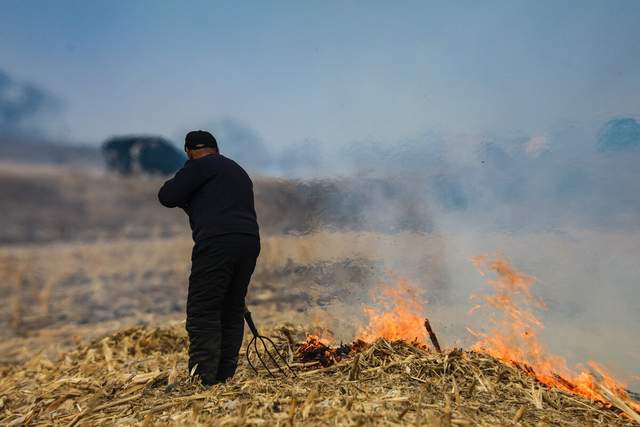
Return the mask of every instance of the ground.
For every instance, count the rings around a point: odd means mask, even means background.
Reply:
[[[3,205],[11,209],[2,219],[0,266],[0,407],[0,425],[298,425],[626,425],[632,422],[610,405],[543,386],[523,370],[482,353],[458,350],[460,330],[455,321],[469,308],[465,297],[461,302],[447,287],[447,271],[442,267],[447,241],[435,234],[330,228],[308,229],[301,222],[317,223],[303,214],[319,208],[302,195],[310,188],[266,180],[258,184],[258,200],[264,213],[262,252],[247,300],[259,328],[274,339],[298,375],[272,378],[263,371],[255,374],[246,361],[243,348],[237,375],[229,383],[205,389],[187,373],[187,343],[184,328],[184,313],[191,241],[181,212],[156,209],[153,191],[158,187],[158,179],[124,180],[92,173],[12,168],[0,172],[0,188],[22,188],[21,192],[3,192]],[[315,361],[304,361],[299,349],[309,333],[331,337],[334,345],[354,339],[360,304],[389,265],[418,266],[410,271],[417,277],[429,277],[430,319],[443,344],[443,354],[405,342],[375,340],[326,367]],[[293,203],[295,219],[283,219],[280,213]],[[340,223],[336,212],[328,216]],[[275,207],[265,207],[273,199]]]

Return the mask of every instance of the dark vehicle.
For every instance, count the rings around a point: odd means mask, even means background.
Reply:
[[[184,155],[167,140],[157,136],[137,136],[136,135],[113,137],[103,143],[102,150],[108,170],[124,175],[142,174],[157,175],[170,175],[179,169],[184,163],[186,159]]]

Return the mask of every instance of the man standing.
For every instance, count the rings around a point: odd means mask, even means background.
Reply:
[[[245,296],[260,250],[259,232],[254,205],[253,184],[246,172],[235,162],[219,153],[217,142],[209,132],[199,130],[187,133],[185,140],[185,150],[189,158],[183,167],[159,189],[158,198],[161,204],[167,207],[180,207],[187,213],[192,231],[194,246],[191,257],[192,265],[189,281],[186,328],[189,336],[189,372],[195,367],[204,385],[211,385],[225,380],[235,373],[244,330],[244,310]]]

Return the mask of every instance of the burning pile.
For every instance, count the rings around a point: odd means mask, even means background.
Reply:
[[[441,353],[430,351],[402,340],[393,341],[382,338],[360,348],[352,348],[331,366],[312,369],[296,356],[291,362],[298,376],[271,378],[261,372],[256,376],[242,357],[237,375],[228,383],[205,390],[186,374],[187,353],[184,326],[179,324],[167,329],[131,329],[78,348],[54,364],[41,356],[24,365],[4,369],[0,381],[0,425],[173,425],[196,424],[243,425],[312,424],[349,425],[357,424],[378,425],[400,424],[443,425],[498,425],[516,424],[571,425],[579,424],[634,425],[620,411],[608,405],[541,384],[526,372],[484,353],[456,350]],[[273,337],[284,353],[290,344],[283,334]],[[305,343],[294,343],[293,354],[305,355]],[[314,340],[316,347],[331,348]],[[296,329],[296,337],[304,332]]]
[[[369,345],[364,341],[359,339],[350,344],[341,344],[337,347],[331,347],[323,342],[320,338],[314,335],[308,335],[305,341],[298,345],[296,354],[301,362],[310,362],[317,361],[322,367],[327,367],[339,362],[347,357],[355,355],[367,347]]]
[[[473,262],[484,277],[492,270],[497,277],[486,281],[495,290],[494,294],[479,296],[480,302],[472,311],[490,307],[493,317],[493,324],[488,333],[481,334],[472,332],[478,339],[473,348],[478,351],[483,351],[497,358],[511,363],[523,369],[542,383],[550,387],[554,387],[589,398],[611,403],[623,410],[631,417],[640,422],[640,403],[632,398],[621,382],[615,379],[601,365],[591,360],[587,364],[590,369],[570,369],[563,358],[549,353],[538,338],[538,332],[544,328],[542,323],[534,314],[533,310],[545,308],[544,302],[532,293],[531,287],[535,282],[534,278],[513,269],[507,261],[501,258],[474,257]]]
[[[318,336],[306,336],[304,328],[289,327],[270,331],[279,350],[286,355],[297,376],[271,378],[264,372],[253,373],[242,355],[237,375],[226,384],[204,389],[187,374],[187,343],[183,323],[160,329],[133,328],[79,347],[54,363],[41,354],[26,364],[0,368],[0,425],[173,425],[196,424],[245,425],[312,424],[347,425],[359,424],[376,425],[402,424],[453,425],[633,425],[640,422],[639,405],[621,384],[594,364],[594,372],[571,372],[561,358],[547,355],[535,334],[542,326],[530,308],[543,306],[530,291],[534,279],[513,270],[506,261],[477,258],[475,262],[484,275],[493,270],[497,278],[489,281],[496,294],[479,297],[481,307],[489,307],[500,315],[486,334],[475,333],[479,340],[471,351],[441,349],[425,317],[421,293],[406,280],[382,291],[384,299],[378,308],[366,307],[369,323],[358,329],[361,339],[345,345],[333,346]]]
[[[533,277],[517,271],[503,258],[474,257],[472,261],[483,276],[488,276],[489,272],[495,273],[496,279],[487,278],[487,282],[494,290],[494,294],[474,296],[479,302],[469,313],[484,309],[491,310],[491,326],[486,334],[468,330],[478,339],[471,348],[479,353],[485,353],[514,366],[546,386],[560,389],[620,409],[630,418],[640,422],[640,402],[637,394],[627,390],[622,382],[616,379],[599,364],[593,361],[587,363],[589,369],[571,370],[563,358],[549,353],[538,338],[538,333],[544,326],[533,310],[546,308],[544,302],[533,294],[531,288],[535,281]],[[377,307],[365,306],[364,310],[368,318],[368,323],[358,328],[358,336],[369,342],[379,337],[391,340],[401,340],[423,349],[427,349],[426,340],[427,334],[435,350],[441,353],[441,348],[429,322],[425,317],[422,291],[405,279],[400,279],[396,283],[383,285],[372,297],[373,303],[379,303]],[[310,336],[300,348],[303,360],[318,358],[324,367],[339,361],[346,348],[349,355],[349,346],[341,346],[333,349],[314,336]],[[358,349],[367,344],[362,340],[358,340]]]

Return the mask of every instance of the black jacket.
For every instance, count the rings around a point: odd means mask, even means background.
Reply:
[[[171,180],[166,181],[159,191],[158,198],[161,204],[167,207],[180,207],[187,213],[196,247],[219,236],[230,234],[247,234],[259,237],[259,232],[254,205],[253,183],[247,173],[234,161],[219,154],[214,154],[187,161]]]

